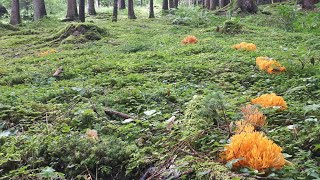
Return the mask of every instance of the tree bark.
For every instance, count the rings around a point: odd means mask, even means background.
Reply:
[[[78,6],[77,1],[78,0],[73,0],[73,10],[76,17],[78,17],[79,16],[77,6]]]
[[[113,9],[113,11],[112,22],[117,22],[118,7],[118,0],[114,0]]]
[[[119,9],[125,9],[126,8],[125,1],[126,0],[119,0]]]
[[[85,22],[85,0],[79,0],[79,19],[81,22]]]
[[[12,7],[11,11],[10,24],[15,25],[19,24],[21,23],[20,8],[19,4],[19,0],[12,0]]]
[[[210,0],[210,5],[209,9],[211,10],[215,10],[217,6],[218,2],[217,0]]]
[[[168,0],[163,0],[162,5],[162,10],[168,10],[169,9],[168,4]]]
[[[100,0],[96,0],[95,3],[96,8],[100,7]]]
[[[174,0],[174,8],[177,9],[179,4],[179,0]]]
[[[154,11],[154,9],[153,0],[150,0],[149,5],[149,18],[155,18]]]
[[[42,18],[47,15],[46,11],[45,4],[44,0],[33,0],[34,10],[34,20],[36,21]]]
[[[226,2],[226,0],[219,0],[219,7],[221,8],[227,5]]]
[[[241,10],[242,12],[255,13],[258,11],[258,8],[255,0],[237,0],[237,5]]]
[[[91,15],[96,15],[95,4],[94,0],[88,0],[88,14]]]
[[[302,5],[302,7],[303,9],[312,10],[315,8],[315,0],[303,0]]]
[[[174,8],[174,0],[169,0],[169,7],[170,9]]]
[[[134,14],[133,0],[128,0],[128,18],[131,19],[136,19],[135,12]]]
[[[204,0],[205,6],[204,4],[205,8],[210,9],[210,0]]]
[[[76,0],[68,0],[67,3],[67,13],[66,18],[71,19],[69,20],[74,20],[78,15],[77,9],[77,5]]]

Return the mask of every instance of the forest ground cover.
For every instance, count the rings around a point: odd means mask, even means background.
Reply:
[[[54,18],[47,18],[38,22],[24,24],[16,28],[1,25],[0,45],[0,167],[1,179],[13,178],[17,179],[43,177],[95,177],[107,179],[129,179],[141,177],[149,167],[162,165],[173,158],[175,162],[174,171],[187,172],[182,178],[205,179],[214,177],[224,179],[257,178],[261,176],[276,179],[317,179],[320,175],[320,127],[319,123],[320,95],[319,85],[320,71],[320,39],[319,24],[306,21],[311,18],[320,18],[311,13],[294,14],[290,6],[285,5],[279,8],[265,5],[264,9],[275,13],[271,16],[264,14],[231,17],[217,16],[198,9],[181,8],[170,15],[154,19],[127,20],[123,11],[118,23],[111,23],[111,10],[88,18],[86,25],[95,25],[102,29],[101,39],[96,41],[85,39],[71,38],[55,41],[53,37],[71,22],[61,22]],[[250,103],[253,98],[266,93],[274,93],[283,96],[288,105],[288,109],[280,112],[275,110],[265,109],[268,125],[262,129],[275,143],[282,147],[288,161],[292,163],[281,170],[265,174],[249,169],[241,169],[242,175],[236,175],[218,162],[218,156],[227,142],[228,134],[225,127],[231,122],[241,119],[240,106]],[[261,71],[254,65],[257,56],[266,56],[274,58],[286,67],[286,72],[271,75]],[[217,26],[223,27],[226,20],[242,25],[242,29],[233,33],[217,31]],[[135,120],[128,122],[116,116],[107,116],[104,111],[106,107],[134,116]],[[233,45],[244,41],[256,44],[258,50],[250,52],[232,49]],[[180,41],[188,35],[197,36],[198,44],[182,45]],[[87,129],[97,129],[99,140],[86,138]],[[175,114],[178,123],[171,130],[166,127],[167,120]],[[51,76],[58,67],[63,67],[63,73],[58,77]],[[296,25],[304,21],[303,27]],[[221,106],[226,108],[221,112]]]

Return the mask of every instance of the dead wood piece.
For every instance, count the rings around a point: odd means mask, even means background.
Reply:
[[[111,116],[115,115],[113,116],[117,116],[124,119],[133,119],[135,118],[131,116],[121,112],[113,110],[109,108],[105,108],[105,110],[104,110],[107,115]]]
[[[59,67],[55,72],[53,75],[53,77],[59,77],[60,75],[63,71],[63,67]]]

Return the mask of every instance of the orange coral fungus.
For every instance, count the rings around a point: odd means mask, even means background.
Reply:
[[[261,96],[251,100],[252,103],[254,104],[258,104],[262,106],[263,107],[272,107],[276,106],[280,107],[281,110],[283,110],[287,109],[287,105],[283,98],[280,96],[278,96],[274,93],[270,93],[272,94],[267,94],[261,95]]]
[[[270,168],[281,169],[285,165],[285,161],[284,157],[281,152],[282,148],[277,145],[272,141],[270,140],[260,132],[242,132],[242,133],[231,136],[231,143],[225,147],[225,151],[220,155],[225,163],[232,160],[239,160],[232,164],[233,168],[239,168],[246,167],[258,170],[258,171],[262,172]]]
[[[244,120],[248,123],[252,125],[256,128],[259,128],[265,125],[266,121],[266,116],[264,116],[264,114],[259,111],[257,107],[251,105],[247,105],[241,109],[244,116]]]
[[[235,130],[237,134],[244,132],[254,132],[255,128],[253,125],[246,121],[242,120],[238,121],[236,121],[236,130]]]
[[[86,134],[87,138],[95,140],[96,140],[100,139],[98,137],[97,131],[95,130],[88,129],[86,132]]]
[[[286,68],[284,67],[278,62],[277,61],[267,57],[257,57],[256,60],[256,64],[259,68],[261,70],[265,71],[269,74],[273,74],[275,73],[282,72],[286,71]]]
[[[182,44],[196,44],[198,41],[196,37],[194,36],[188,35],[187,37],[182,40]]]
[[[239,44],[234,45],[231,47],[237,50],[241,50],[240,49],[248,51],[255,51],[257,49],[255,44],[251,43],[242,42]]]
[[[50,49],[52,50],[48,50],[43,52],[38,53],[38,56],[43,57],[41,56],[46,56],[50,54],[52,54],[58,52],[54,49]]]

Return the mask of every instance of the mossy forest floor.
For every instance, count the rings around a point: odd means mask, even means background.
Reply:
[[[99,26],[99,34],[80,35],[82,39],[72,37],[56,40],[55,35],[69,24],[50,17],[39,22],[27,23],[15,29],[1,27],[0,48],[0,179],[28,179],[44,177],[54,178],[62,175],[66,178],[139,179],[149,167],[159,168],[169,164],[171,169],[166,171],[169,175],[160,175],[167,178],[180,174],[182,179],[239,179],[265,177],[276,179],[317,179],[320,175],[320,113],[320,40],[319,31],[292,31],[276,26],[276,19],[269,15],[260,14],[231,18],[243,26],[242,31],[234,34],[217,32],[215,27],[222,26],[228,18],[198,11],[191,11],[203,21],[196,21],[181,25],[175,25],[184,19],[180,17],[182,9],[174,15],[153,19],[140,18],[136,20],[119,19],[118,23],[111,23],[111,10],[94,17],[88,17],[86,24]],[[240,106],[250,103],[251,99],[263,94],[272,92],[283,97],[288,104],[288,109],[284,111],[265,110],[268,125],[261,130],[277,144],[282,147],[287,160],[292,163],[281,170],[262,174],[250,169],[232,172],[219,162],[219,154],[227,143],[228,135],[226,128],[229,122],[241,119]],[[267,56],[277,60],[286,67],[287,72],[271,75],[260,71],[254,63],[257,56]],[[243,41],[255,43],[258,51],[251,52],[231,49],[231,46]],[[116,116],[107,116],[104,111],[106,107],[136,117],[133,121],[127,122]],[[223,95],[223,99],[215,100],[226,105],[225,113],[217,110],[217,114],[213,113],[215,107],[210,106],[216,93]],[[198,44],[182,45],[181,40],[189,34],[198,37]],[[99,139],[95,140],[86,138],[87,129],[97,129]],[[172,115],[176,116],[176,123],[171,130],[167,130],[167,121]],[[196,95],[206,100],[190,107],[190,102]],[[52,76],[58,67],[63,67],[63,71],[59,77]]]

